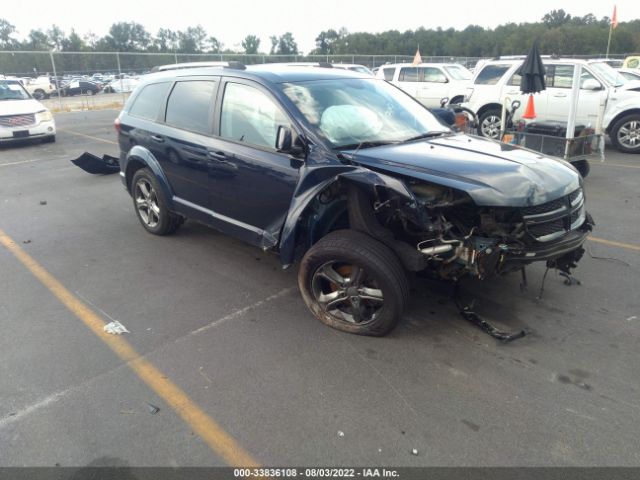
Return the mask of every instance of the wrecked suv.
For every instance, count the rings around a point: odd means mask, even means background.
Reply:
[[[120,148],[120,174],[143,228],[156,235],[173,234],[188,217],[263,249],[277,252],[285,268],[300,261],[298,280],[304,302],[320,321],[337,329],[357,334],[384,335],[397,325],[409,296],[408,272],[420,272],[453,282],[466,275],[482,279],[524,269],[531,262],[547,262],[547,266],[569,273],[583,254],[582,246],[593,224],[585,208],[581,176],[569,164],[506,144],[452,132],[418,102],[387,82],[354,72],[329,68],[238,66],[169,71],[150,75],[133,93],[116,121]]]

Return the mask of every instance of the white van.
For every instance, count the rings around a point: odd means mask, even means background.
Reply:
[[[393,64],[380,66],[376,73],[376,77],[384,79],[397,86],[415,98],[428,108],[439,107],[443,98],[449,98],[452,103],[459,103],[463,101],[466,88],[472,77],[472,73],[461,65],[453,63],[422,63],[416,66],[406,64]]]

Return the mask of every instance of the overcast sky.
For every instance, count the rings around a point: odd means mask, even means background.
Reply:
[[[200,24],[227,47],[240,49],[240,43],[246,35],[253,34],[261,37],[261,50],[268,51],[270,47],[269,37],[291,31],[302,52],[306,53],[315,47],[315,38],[321,30],[345,28],[351,32],[364,31],[373,33],[393,29],[403,31],[423,27],[427,29],[440,27],[462,29],[471,24],[492,28],[505,22],[535,22],[551,10],[561,8],[573,15],[592,13],[598,18],[612,15],[613,3],[591,0],[538,0],[527,2],[520,0],[486,2],[475,0],[440,1],[412,0],[375,1],[371,0],[328,0],[311,2],[307,0],[227,0],[178,0],[85,0],[73,1],[25,0],[21,3],[8,1],[12,8],[0,9],[0,16],[16,26],[20,38],[26,37],[31,29],[46,29],[55,23],[68,33],[73,28],[82,36],[90,31],[100,36],[106,35],[111,24],[122,21],[141,23],[153,35],[161,28],[180,30]],[[617,0],[618,21],[626,21],[640,18],[640,0]]]

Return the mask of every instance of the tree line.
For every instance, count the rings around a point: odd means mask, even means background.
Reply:
[[[597,18],[593,15],[573,16],[561,9],[546,13],[540,21],[531,23],[506,23],[491,29],[471,25],[462,30],[437,28],[400,31],[390,30],[379,33],[349,32],[345,29],[321,31],[316,39],[316,48],[308,54],[361,54],[412,55],[418,46],[426,56],[458,56],[481,57],[525,53],[535,38],[539,39],[542,52],[546,54],[583,55],[603,53],[606,48],[610,22],[609,17]],[[18,40],[16,28],[7,20],[0,18],[0,50],[22,51],[26,50],[66,52],[134,52],[198,54],[203,53],[271,54],[290,55],[302,54],[291,32],[270,36],[270,44],[261,50],[261,40],[255,35],[248,35],[241,41],[241,48],[228,48],[216,37],[211,35],[200,25],[181,31],[162,28],[153,36],[143,25],[133,22],[121,22],[113,24],[105,36],[99,37],[91,32],[81,37],[73,28],[68,34],[55,24],[45,30],[33,29],[22,40]],[[620,22],[612,38],[611,53],[640,52],[640,18],[626,22]]]

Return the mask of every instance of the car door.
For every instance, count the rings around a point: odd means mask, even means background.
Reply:
[[[208,144],[213,133],[213,116],[215,99],[220,77],[207,76],[181,79],[172,85],[162,117],[164,121],[151,137],[154,155],[158,159],[179,203],[195,209],[210,209],[209,192],[209,172],[212,161],[208,154]]]
[[[292,128],[291,121],[274,96],[266,89],[257,83],[242,79],[228,78],[223,81],[216,106],[217,137],[209,142],[209,155],[217,165],[209,179],[209,193],[212,210],[247,228],[262,231],[277,232],[284,221],[296,186],[302,161],[275,150],[276,136],[280,126]]]
[[[518,68],[512,73],[502,89],[501,101],[509,110],[514,101],[520,101],[520,107],[515,111],[514,116],[515,121],[519,120],[524,113],[530,94],[523,94],[520,89],[522,76],[518,74],[519,65]],[[546,89],[533,95],[534,107],[537,121],[543,121],[548,119],[548,97],[549,93]]]
[[[567,64],[556,64],[546,66],[546,78],[548,94],[548,101],[546,120],[567,121],[572,100],[572,90],[575,65]],[[595,90],[581,88],[579,94],[578,108],[576,114],[576,125],[590,126],[594,127],[597,121],[599,104],[606,90],[602,88]],[[588,81],[600,83],[584,65],[580,77],[581,87]]]
[[[408,94],[417,99],[420,100],[418,97],[419,89],[418,91],[419,72],[418,67],[408,66],[406,67],[401,67],[397,70],[399,70],[397,80],[391,83],[397,84],[396,85]]]
[[[439,107],[442,99],[448,96],[448,85],[449,81],[443,71],[438,67],[418,67],[419,69],[418,98],[424,105],[431,108],[435,107]]]

